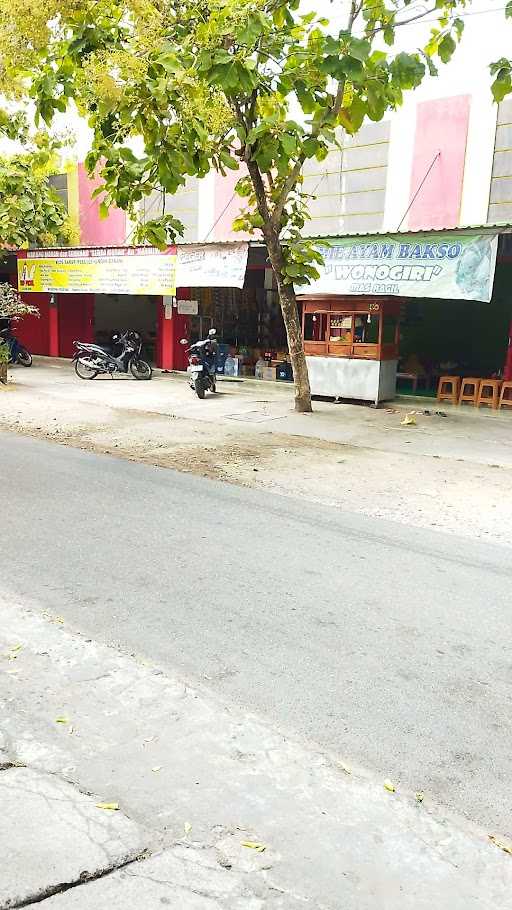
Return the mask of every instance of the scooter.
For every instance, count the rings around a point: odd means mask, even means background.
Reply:
[[[216,330],[212,328],[208,334],[208,338],[190,345],[187,352],[189,363],[187,370],[190,386],[200,399],[204,399],[206,391],[216,392],[216,357],[217,353]],[[184,345],[189,345],[188,339],[182,339],[180,343]]]
[[[128,331],[116,334],[112,338],[113,345],[112,350],[107,350],[96,344],[74,341],[76,350],[72,358],[77,376],[82,379],[93,379],[100,374],[109,374],[113,377],[113,373],[131,373],[136,380],[148,380],[152,378],[152,368],[146,361],[141,358],[142,346],[142,338],[138,332]]]
[[[32,356],[28,350],[21,344],[12,332],[10,326],[0,329],[0,340],[7,344],[9,351],[9,363],[13,364],[17,363],[28,368],[32,365]]]

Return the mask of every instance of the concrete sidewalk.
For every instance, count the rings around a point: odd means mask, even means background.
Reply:
[[[21,400],[24,392],[30,392],[33,401],[53,399],[64,410],[82,404],[162,415],[225,426],[239,433],[261,434],[269,432],[390,452],[465,460],[486,465],[493,464],[512,467],[512,413],[484,408],[477,410],[467,406],[459,408],[445,403],[440,408],[433,400],[400,398],[377,410],[363,405],[315,401],[313,414],[301,415],[293,411],[293,386],[288,383],[272,383],[253,380],[220,380],[218,394],[201,401],[192,393],[183,374],[165,374],[157,370],[151,383],[133,381],[131,377],[99,378],[88,382],[77,379],[71,363],[61,359],[35,358],[33,369],[10,368],[9,376],[18,388],[16,397]],[[404,414],[412,410],[417,411],[417,432],[405,438],[400,422]],[[434,413],[440,410],[447,416],[441,419]],[[422,413],[430,410],[431,416]]]
[[[512,858],[489,839],[490,832],[482,831],[432,805],[427,794],[419,800],[412,793],[390,792],[382,782],[305,743],[294,742],[258,719],[222,704],[206,690],[199,691],[153,666],[66,630],[59,617],[43,616],[4,602],[1,634],[3,769],[0,773],[2,816],[0,908],[26,906],[29,898],[52,910],[139,910],[155,910],[165,904],[184,910],[340,910],[509,910],[512,906]]]
[[[302,415],[293,412],[293,388],[283,383],[219,382],[219,393],[202,401],[192,394],[183,376],[157,374],[152,382],[139,382],[126,378],[79,381],[69,362],[38,359],[33,369],[11,369],[12,383],[0,387],[0,428],[100,452],[324,504],[355,513],[512,546],[512,415],[468,408],[441,409],[427,401],[415,407],[409,401],[395,403],[392,408],[377,410],[362,406],[316,401],[314,414]],[[416,426],[401,426],[405,413],[416,410]]]

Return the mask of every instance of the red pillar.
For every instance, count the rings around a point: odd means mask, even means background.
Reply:
[[[512,321],[511,321],[509,329],[508,349],[504,368],[504,372],[503,377],[505,381],[512,381]]]
[[[164,370],[172,370],[174,367],[174,359],[173,355],[174,349],[174,322],[173,318],[175,310],[173,310],[169,297],[165,306],[161,297],[158,304],[157,323],[157,345],[156,356],[157,366]]]
[[[49,319],[49,357],[58,357],[60,352],[59,347],[59,325],[57,299],[53,295],[50,299],[50,304],[48,313]]]

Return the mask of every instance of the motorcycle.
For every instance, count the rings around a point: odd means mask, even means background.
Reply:
[[[136,331],[127,331],[122,333],[115,333],[112,337],[112,345],[109,350],[96,344],[74,341],[76,350],[72,358],[77,376],[82,379],[92,379],[101,374],[110,374],[113,379],[114,373],[131,373],[136,380],[148,380],[152,378],[152,367],[141,357],[142,349],[142,336]]]
[[[206,391],[216,392],[216,358],[217,352],[216,329],[209,329],[208,338],[190,345],[187,351],[189,363],[187,370],[190,386],[200,399],[204,399]],[[180,343],[184,345],[189,345],[188,339],[182,339]]]
[[[9,351],[9,363],[13,364],[17,363],[28,368],[32,365],[32,356],[28,350],[21,344],[12,332],[10,325],[0,330],[0,340],[7,344]]]

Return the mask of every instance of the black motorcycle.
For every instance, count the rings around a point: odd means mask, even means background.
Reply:
[[[112,343],[108,349],[96,344],[74,341],[76,351],[72,358],[77,376],[82,379],[92,379],[101,374],[109,374],[113,377],[114,373],[131,373],[136,380],[148,380],[152,378],[152,369],[148,362],[142,359],[142,337],[138,332],[127,331],[112,335]]]
[[[17,363],[28,368],[32,365],[32,356],[28,350],[21,344],[13,333],[10,324],[0,330],[0,342],[6,343],[9,351],[9,363],[13,364]]]
[[[216,330],[211,328],[207,339],[192,344],[187,351],[189,363],[187,370],[190,386],[200,399],[204,399],[206,391],[216,392],[216,362],[218,346],[216,340]],[[188,344],[187,339],[182,339],[180,343],[184,345]]]

